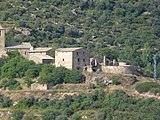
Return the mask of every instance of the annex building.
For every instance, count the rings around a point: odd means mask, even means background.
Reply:
[[[38,64],[50,64],[54,63],[54,58],[50,56],[49,57],[50,50],[53,48],[33,48],[33,46],[28,42],[17,43],[15,42],[10,42],[6,44],[5,37],[5,30],[1,25],[0,28],[0,56],[6,56],[7,54],[7,52],[11,51],[18,50],[22,56],[26,59],[32,60],[33,61]]]

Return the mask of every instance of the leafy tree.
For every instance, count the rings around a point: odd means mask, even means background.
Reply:
[[[69,70],[65,72],[67,73],[66,74],[64,80],[65,83],[79,83],[84,81],[84,77],[83,76],[79,71],[73,70]]]

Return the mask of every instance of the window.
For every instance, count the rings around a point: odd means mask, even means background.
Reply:
[[[77,61],[80,62],[80,59],[78,57]]]
[[[83,59],[83,62],[85,62],[85,59]]]
[[[79,55],[78,51],[77,54],[78,55]]]
[[[85,52],[82,53],[85,54]]]
[[[61,60],[64,61],[64,58]]]

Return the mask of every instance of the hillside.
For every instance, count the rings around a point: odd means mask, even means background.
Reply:
[[[152,54],[159,50],[160,32],[160,10],[159,6],[160,4],[159,0],[103,0],[99,1],[89,0],[34,0],[29,1],[25,0],[4,0],[0,2],[0,17],[1,15],[0,24],[8,29],[7,36],[7,41],[31,42],[35,46],[51,46],[54,48],[61,47],[82,46],[87,48],[93,53],[90,55],[97,56],[106,55],[110,59],[116,59],[127,62],[134,65],[144,68],[144,73],[149,76],[153,75],[152,74],[151,70],[152,64]],[[158,63],[158,67],[160,66]]]
[[[160,109],[157,107],[160,103],[159,98],[160,89],[160,85],[158,82],[154,82],[150,78],[127,74],[129,75],[124,75],[108,74],[100,72],[90,73],[85,73],[88,79],[84,84],[84,78],[80,72],[75,70],[69,70],[65,68],[61,67],[56,68],[52,65],[36,64],[23,58],[17,51],[12,52],[8,52],[8,56],[0,58],[0,98],[0,119],[5,120],[72,120],[81,120],[85,119],[92,120],[118,119],[121,120],[128,119],[133,120],[148,119],[159,120],[159,114]],[[55,85],[49,90],[31,90],[30,85],[36,81],[40,83],[46,83],[51,82]],[[87,84],[87,81],[94,81],[95,85],[92,83]],[[113,83],[109,83],[110,80]],[[150,94],[146,95],[146,92]]]
[[[157,78],[160,78],[160,56],[159,52],[160,46],[160,4],[159,0],[0,0],[0,23],[6,30],[6,42],[31,42],[32,45],[36,47],[41,46],[51,46],[53,50],[59,47],[72,47],[79,46],[87,48],[90,52],[92,57],[107,56],[107,58],[111,60],[115,59],[136,66],[140,72],[139,76],[133,75],[123,75],[105,74],[98,71],[94,73],[85,73],[89,79],[89,81],[94,81],[97,85],[82,83],[85,80],[83,74],[78,71],[66,69],[62,67],[56,68],[52,65],[48,65],[36,64],[23,58],[17,51],[8,53],[8,56],[0,58],[0,119],[5,120],[86,120],[159,120],[160,116],[160,108],[158,107],[160,104],[160,83],[152,80],[153,74],[153,67],[154,63],[153,58],[153,54],[157,53]],[[54,86],[52,89],[44,91],[38,91],[30,90],[30,87],[33,82],[46,83],[53,82]],[[109,80],[108,83],[104,81]],[[112,83],[108,84],[110,80]]]

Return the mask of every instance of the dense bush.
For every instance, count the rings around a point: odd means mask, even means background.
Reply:
[[[36,117],[32,114],[26,114],[23,118],[23,120],[36,120]]]
[[[143,82],[145,83],[141,83],[136,86],[136,90],[140,93],[147,92],[154,92],[155,94],[156,90],[158,92],[160,88],[160,84],[156,82]]]
[[[0,80],[0,88],[7,88],[11,90],[16,89],[21,89],[18,81],[15,79],[13,78],[20,78],[25,77],[24,82],[29,87],[32,83],[32,79],[34,78],[38,78],[39,83],[47,83],[51,82],[55,84],[66,83],[79,83],[84,81],[84,77],[83,76],[79,71],[75,70],[69,70],[63,67],[60,67],[56,68],[52,65],[40,64],[36,64],[23,58],[18,52],[19,51],[8,52],[8,57],[4,57],[0,58],[0,61],[2,61],[5,63],[2,65],[0,64],[1,65],[0,74],[0,78],[4,78],[5,79]]]
[[[1,80],[0,81],[0,88],[2,88],[10,90],[20,90],[21,88],[19,82],[15,79],[9,79],[5,78]]]
[[[74,70],[70,70],[63,67],[54,68],[53,66],[49,66],[51,67],[46,67],[42,68],[42,72],[40,74],[39,82],[42,83],[47,83],[51,82],[55,84],[66,83],[80,83],[84,81],[84,77],[83,77],[82,73],[78,72],[80,71]]]
[[[1,65],[1,71],[0,69],[1,74],[0,72],[1,77],[6,78],[14,78],[18,77],[19,78],[24,77],[26,72],[29,68],[30,66],[35,65],[33,62],[26,60],[17,52],[19,51],[11,51],[13,52],[8,52],[8,57],[6,57],[5,65],[4,63],[2,67]],[[0,59],[4,59],[2,58],[0,58]]]
[[[12,100],[9,99],[9,97],[5,97],[5,96],[0,94],[0,108],[10,107],[12,104]]]
[[[26,98],[22,99],[19,101],[18,102],[14,107],[15,108],[28,108],[32,106],[36,103],[36,99],[33,97],[28,97],[30,98]]]
[[[116,91],[112,93],[106,93],[102,90],[98,90],[93,93],[87,94],[83,94],[70,96],[66,95],[64,99],[58,100],[54,100],[44,99],[38,100],[27,98],[27,100],[23,99],[18,102],[19,105],[17,105],[16,109],[31,109],[29,108],[36,109],[41,108],[45,111],[42,111],[42,116],[43,120],[57,120],[62,119],[67,120],[67,118],[73,118],[79,120],[82,116],[87,116],[88,119],[98,119],[102,120],[107,119],[107,120],[116,119],[122,120],[127,119],[134,120],[145,119],[149,119],[158,120],[160,117],[159,113],[160,111],[159,107],[157,107],[160,103],[160,101],[151,98],[147,99],[137,99],[127,95],[125,92],[121,91]],[[24,102],[25,106],[26,107],[22,107]],[[76,114],[80,112],[81,113],[82,112],[83,114]]]
[[[14,112],[13,110],[13,116],[12,114],[13,120],[22,120],[23,116],[24,116],[24,112],[19,110],[15,110]]]
[[[43,113],[42,118],[44,120],[56,120],[58,118],[56,117],[60,117],[58,116],[62,114],[60,112],[48,109]]]

